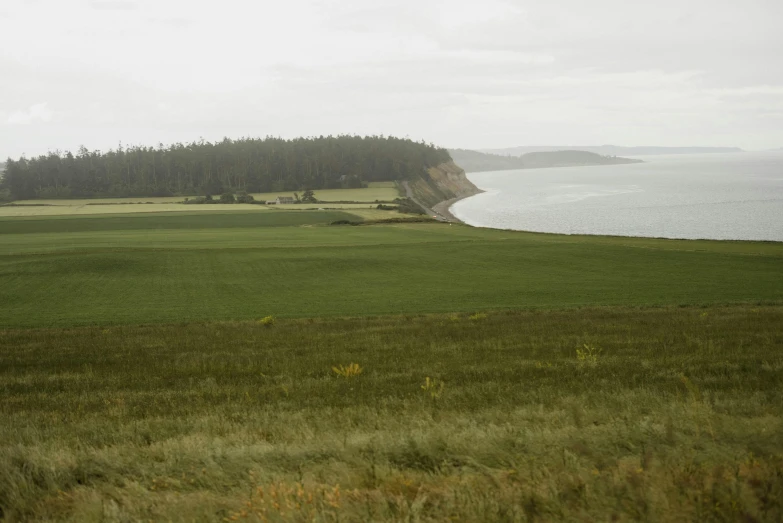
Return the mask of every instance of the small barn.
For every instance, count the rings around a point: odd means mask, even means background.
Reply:
[[[295,203],[295,201],[293,197],[287,196],[278,196],[275,200],[276,205],[277,204],[291,204]]]

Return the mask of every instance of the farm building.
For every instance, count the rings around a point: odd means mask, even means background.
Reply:
[[[265,202],[268,204],[291,204],[295,203],[295,201],[293,197],[285,196],[279,196],[274,200]]]

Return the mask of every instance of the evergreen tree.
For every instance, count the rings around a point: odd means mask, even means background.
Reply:
[[[288,140],[273,138],[232,140],[227,138],[214,143],[204,141],[153,147],[122,147],[103,153],[82,147],[75,153],[54,152],[33,158],[8,159],[0,190],[8,190],[15,199],[86,197],[127,197],[185,195],[199,195],[247,192],[276,192],[363,186],[367,182],[406,179],[451,159],[448,152],[431,144],[384,136],[323,136]]]
[[[303,193],[301,197],[301,201],[304,203],[317,203],[317,199],[315,198],[314,191],[308,189],[303,192]]]

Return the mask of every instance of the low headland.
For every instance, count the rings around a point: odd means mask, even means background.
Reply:
[[[591,152],[605,156],[639,156],[662,155],[697,154],[720,154],[745,152],[740,147],[717,147],[683,146],[676,147],[666,146],[619,146],[615,145],[565,146],[560,146],[523,146],[494,149],[481,149],[481,152],[507,156],[519,156],[531,152],[554,152],[566,150],[574,150]]]
[[[603,155],[591,152],[575,150],[566,150],[539,152],[530,152],[517,156],[493,154],[469,150],[453,149],[449,152],[454,161],[468,172],[477,172],[509,170],[557,167],[603,165],[615,165],[637,163],[641,164],[642,160]]]

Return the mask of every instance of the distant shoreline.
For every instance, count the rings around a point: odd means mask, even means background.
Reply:
[[[553,152],[569,150],[576,150],[611,156],[621,156],[690,154],[740,153],[745,151],[738,147],[712,147],[690,146],[680,147],[658,146],[629,146],[605,145],[577,146],[523,146],[504,148],[478,149],[479,152],[508,156],[506,155],[517,156],[532,152]]]
[[[596,153],[576,150],[568,150],[545,152],[530,152],[520,156],[504,156],[484,153],[476,151],[454,149],[449,151],[455,163],[469,173],[499,171],[504,170],[516,170],[559,167],[573,167],[605,165],[615,165],[640,163],[644,160],[602,155]]]

